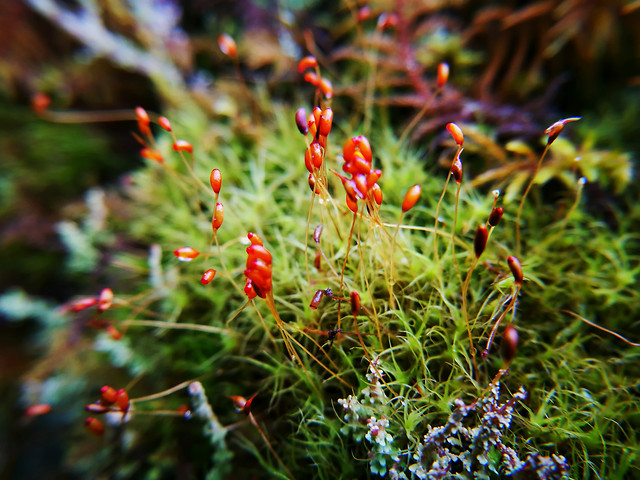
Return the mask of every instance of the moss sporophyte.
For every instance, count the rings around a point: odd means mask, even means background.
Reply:
[[[141,452],[159,436],[190,439],[202,476],[228,478],[232,471],[261,478],[361,478],[424,479],[447,478],[620,478],[637,470],[635,433],[640,412],[630,387],[636,382],[637,345],[618,332],[628,327],[619,317],[610,324],[599,306],[599,289],[614,290],[620,300],[632,295],[634,255],[627,254],[623,241],[591,217],[580,201],[586,173],[574,164],[554,174],[574,186],[560,192],[562,204],[552,205],[537,185],[555,175],[545,172],[545,159],[554,159],[564,126],[580,117],[563,119],[538,132],[541,154],[527,159],[528,169],[510,170],[507,149],[466,119],[458,121],[452,112],[440,117],[430,106],[456,82],[456,63],[432,62],[427,76],[407,76],[424,101],[396,136],[394,120],[385,113],[380,76],[394,84],[387,70],[378,70],[389,37],[410,27],[402,12],[385,12],[367,27],[374,14],[348,5],[360,37],[366,82],[353,102],[347,102],[349,74],[343,76],[321,56],[303,55],[287,71],[313,100],[306,107],[275,102],[249,80],[241,36],[220,35],[217,43],[226,63],[232,61],[238,90],[221,99],[249,107],[242,123],[232,124],[232,114],[209,126],[201,107],[189,102],[159,115],[138,106],[121,115],[138,128],[135,135],[147,164],[112,194],[131,206],[131,213],[112,211],[117,240],[108,247],[114,273],[94,293],[73,299],[62,309],[101,353],[95,370],[106,376],[111,365],[120,367],[119,380],[94,391],[98,399],[86,405],[85,429],[102,438],[99,450]],[[441,162],[426,172],[427,147],[406,142],[428,117],[439,123],[429,151],[441,155]],[[482,151],[506,160],[488,176],[501,190],[486,191],[473,185],[482,171]],[[51,121],[65,116],[38,97],[35,110]],[[403,61],[411,65],[407,35],[400,34]],[[159,415],[172,418],[160,428],[150,421]],[[513,188],[511,181],[524,171],[527,177]],[[604,264],[615,280],[603,276]]]

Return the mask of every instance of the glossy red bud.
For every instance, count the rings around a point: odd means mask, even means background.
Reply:
[[[188,142],[184,140],[178,139],[177,139],[173,145],[173,147],[174,151],[178,152],[182,151],[183,152],[193,153],[193,146]]]
[[[222,53],[234,59],[237,55],[237,46],[235,41],[230,35],[226,33],[221,33],[218,38],[218,45]]]
[[[310,55],[302,58],[298,63],[298,72],[301,73],[310,68],[315,68],[317,65],[317,60],[315,56]]]
[[[494,208],[489,216],[488,220],[488,224],[492,227],[493,227],[497,226],[501,219],[503,215],[504,209],[503,207],[496,207],[498,208]]]
[[[502,349],[504,361],[508,364],[515,358],[517,351],[517,347],[519,338],[518,333],[516,329],[513,325],[508,325],[505,330],[502,337]]]
[[[73,303],[70,309],[73,312],[78,312],[84,310],[93,306],[98,303],[98,299],[94,297],[87,297],[73,302]]]
[[[224,208],[222,203],[218,202],[215,207],[214,215],[212,221],[212,227],[214,231],[217,231],[221,226],[223,222],[224,218]]]
[[[97,309],[101,312],[105,311],[111,307],[114,296],[113,291],[109,288],[104,288],[101,292],[99,296]]]
[[[216,168],[211,171],[210,176],[210,184],[214,193],[218,195],[221,190],[221,183],[222,181],[221,174],[220,170]]]
[[[191,247],[182,247],[174,250],[174,254],[180,261],[187,262],[191,261],[199,255],[199,252]]]
[[[480,225],[477,230],[474,239],[474,251],[477,258],[481,256],[485,249],[487,244],[488,238],[488,231],[485,225]]]
[[[446,62],[442,62],[438,65],[437,70],[437,83],[438,87],[443,87],[446,83],[448,79],[449,75],[449,66]]]
[[[110,404],[115,403],[117,396],[117,391],[109,385],[106,385],[101,388],[101,393],[102,401],[108,404]]]
[[[519,286],[523,284],[523,273],[521,265],[519,260],[514,256],[509,256],[507,259],[508,266],[511,271],[514,278],[514,283]]]
[[[204,272],[201,279],[201,283],[202,285],[206,285],[210,283],[214,278],[216,274],[216,270],[214,269],[208,269],[208,270]]]
[[[85,426],[88,431],[97,436],[102,436],[104,432],[105,428],[103,423],[99,420],[93,417],[88,417],[85,421]]]
[[[252,281],[250,279],[246,279],[245,287],[244,288],[244,292],[250,300],[256,297],[257,295],[256,291],[254,290]]]
[[[359,315],[361,308],[361,302],[359,294],[355,291],[352,291],[350,295],[350,299],[352,314],[355,317]]]
[[[402,209],[403,213],[413,208],[419,199],[421,194],[421,186],[417,184],[408,190],[404,197],[402,204]]]
[[[252,245],[254,245],[263,246],[263,242],[261,238],[256,234],[252,232],[247,233],[247,237]]]
[[[170,122],[166,117],[162,116],[158,118],[158,123],[165,131],[170,132],[172,131],[172,127]]]
[[[120,410],[124,413],[128,411],[130,404],[128,393],[125,389],[119,389],[116,393],[116,404]]]
[[[458,146],[462,146],[464,141],[464,136],[462,131],[458,125],[454,123],[451,123],[447,124],[446,128],[452,136],[455,142]]]

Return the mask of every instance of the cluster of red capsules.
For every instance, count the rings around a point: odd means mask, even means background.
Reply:
[[[369,141],[365,136],[360,135],[351,138],[345,142],[343,149],[343,155],[344,163],[342,168],[344,172],[351,174],[351,178],[347,178],[333,170],[332,172],[341,179],[346,192],[346,201],[348,208],[356,214],[358,210],[357,199],[364,199],[370,208],[374,201],[379,207],[382,202],[382,191],[377,182],[383,173],[380,169],[374,169],[372,165],[372,153]]]
[[[304,80],[318,89],[327,99],[331,99],[333,96],[333,87],[331,81],[320,75],[317,60],[314,56],[310,55],[302,58],[298,64],[298,70],[300,74],[304,73]],[[313,68],[316,71],[306,71]]]
[[[311,134],[312,141],[307,148],[305,152],[305,165],[309,173],[308,181],[311,189],[317,193],[319,193],[317,186],[317,180],[324,177],[320,170],[323,164],[327,143],[327,137],[331,130],[333,119],[333,110],[328,106],[324,111],[317,105],[307,118],[305,109],[302,107],[298,109],[295,116],[298,129],[304,135]]]
[[[104,329],[111,338],[118,341],[123,335],[110,321],[100,318],[100,315],[112,307],[114,296],[112,289],[108,288],[103,288],[98,296],[85,297],[75,301],[63,307],[63,310],[68,312],[77,313],[96,306],[96,311],[89,319],[86,323],[89,326],[98,329]]]
[[[248,255],[244,274],[246,278],[245,291],[250,300],[257,296],[264,299],[272,290],[272,256],[268,250],[264,247],[261,238],[254,233],[250,232],[248,238],[251,244],[246,250]]]
[[[125,389],[121,389],[117,390],[110,386],[106,385],[101,388],[101,397],[95,402],[85,406],[85,410],[91,413],[98,414],[104,414],[108,412],[118,412],[122,413],[122,418],[124,418],[130,407],[129,395]],[[99,436],[103,434],[105,429],[103,422],[94,417],[88,417],[85,421],[85,427],[92,433]]]

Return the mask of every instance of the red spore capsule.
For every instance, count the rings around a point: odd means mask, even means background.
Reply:
[[[514,256],[508,256],[507,261],[508,265],[513,275],[514,279],[514,283],[519,286],[523,284],[523,273],[521,265],[519,260]]]
[[[175,250],[174,254],[180,261],[187,262],[191,261],[199,255],[198,251],[190,247],[182,247]]]
[[[474,239],[474,251],[477,258],[479,258],[485,250],[488,239],[488,231],[485,225],[480,225],[477,230]]]
[[[99,296],[97,309],[101,312],[105,311],[111,307],[114,296],[113,291],[109,288],[104,288],[101,292]]]
[[[221,177],[221,173],[218,168],[211,170],[210,179],[210,184],[214,193],[218,195],[221,189],[221,184],[222,180]]]
[[[214,269],[209,269],[203,273],[201,280],[201,285],[206,285],[211,282],[214,278],[216,274],[216,270]]]
[[[507,363],[511,363],[511,361],[515,358],[517,351],[517,347],[519,338],[518,333],[516,329],[513,325],[508,325],[505,330],[502,337],[502,349],[504,361]]]
[[[404,197],[402,204],[402,209],[403,213],[413,208],[419,199],[421,194],[421,186],[417,184],[408,190]]]
[[[454,123],[451,123],[447,124],[446,128],[452,136],[454,140],[458,146],[462,146],[464,141],[464,136],[462,131],[458,125]]]
[[[97,436],[102,436],[104,432],[105,428],[103,423],[99,420],[93,417],[88,417],[85,421],[85,426],[88,431]]]
[[[263,246],[263,242],[261,238],[256,234],[252,232],[247,233],[247,237],[252,245],[256,245]]]
[[[106,385],[101,388],[101,393],[102,401],[107,404],[111,404],[115,403],[117,396],[117,391],[109,385]]]
[[[218,45],[222,53],[234,59],[237,55],[237,46],[235,41],[230,35],[226,33],[221,33],[218,38]]]
[[[165,131],[170,132],[172,131],[172,127],[170,122],[166,117],[162,116],[158,118],[158,123]]]
[[[183,152],[193,153],[193,146],[188,142],[184,140],[178,139],[178,141],[177,139],[173,145],[173,147],[174,151],[178,152],[182,151]]]
[[[73,312],[78,312],[84,310],[93,306],[98,303],[98,299],[93,297],[88,297],[75,301],[72,305],[70,310]]]
[[[504,209],[503,207],[498,207],[493,209],[488,219],[488,223],[491,227],[495,227],[500,221],[503,215]]]
[[[298,72],[301,73],[310,68],[315,68],[317,65],[317,61],[316,57],[315,57],[311,55],[303,57],[299,62],[298,65]]]
[[[449,75],[449,66],[446,62],[442,62],[438,65],[437,72],[437,83],[438,87],[443,87],[446,83],[448,79]]]
[[[214,215],[212,221],[212,227],[214,231],[217,231],[221,226],[223,222],[224,218],[224,208],[222,203],[218,202],[215,207]]]

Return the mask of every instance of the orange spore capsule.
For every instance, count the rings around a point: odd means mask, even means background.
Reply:
[[[110,404],[115,403],[117,396],[117,391],[112,387],[108,385],[106,385],[101,388],[101,394],[102,400],[108,404]]]
[[[580,120],[583,117],[570,117],[565,119],[560,120],[554,123],[545,130],[545,134],[547,134],[548,138],[547,145],[550,145],[559,136],[563,129],[566,123],[573,122]]]
[[[76,301],[73,303],[70,309],[73,312],[78,312],[84,310],[93,306],[98,303],[98,299],[93,297],[88,297]]]
[[[438,65],[437,70],[437,83],[438,87],[443,87],[446,83],[448,79],[449,75],[449,71],[450,71],[448,63],[444,62],[442,62]]]
[[[450,171],[453,176],[456,183],[460,184],[462,180],[463,172],[463,168],[462,163],[458,155],[452,164],[451,169]]]
[[[218,38],[218,45],[222,53],[234,59],[237,55],[237,46],[235,41],[230,35],[226,33],[221,33]]]
[[[210,182],[213,192],[217,195],[218,195],[221,189],[221,181],[222,183],[221,174],[218,168],[211,170],[210,178]]]
[[[308,177],[308,184],[311,191],[317,194],[321,193],[319,188],[317,188],[316,181],[316,180],[311,172]]]
[[[244,291],[244,292],[250,300],[254,298],[258,295],[253,287],[253,284],[251,280],[247,279],[245,284]]]
[[[318,125],[318,129],[320,134],[325,136],[329,135],[332,126],[333,116],[333,112],[331,108],[327,108],[322,114],[319,121]]]
[[[113,340],[119,340],[123,337],[123,333],[118,330],[115,326],[111,325],[106,325],[108,326],[104,329]]]
[[[357,18],[358,22],[362,22],[370,18],[371,16],[371,8],[367,5],[365,5],[359,9],[357,14]]]
[[[402,209],[403,213],[409,210],[416,204],[420,197],[421,193],[421,186],[417,184],[408,190],[404,197],[402,204]]]
[[[121,411],[125,413],[129,410],[130,402],[128,394],[125,389],[119,389],[116,393],[116,404]]]
[[[180,261],[187,262],[191,261],[199,255],[199,252],[191,247],[182,247],[174,250],[174,254]]]
[[[163,163],[163,157],[161,153],[153,149],[149,148],[144,148],[140,150],[140,154],[142,157],[146,159],[155,161],[159,163]]]
[[[51,100],[49,96],[41,92],[38,92],[32,96],[31,101],[31,106],[34,112],[38,114],[42,114],[45,113],[51,102]]]
[[[170,122],[166,117],[162,116],[160,117],[159,117],[157,121],[161,128],[163,128],[165,131],[170,132],[172,131],[172,127]]]
[[[224,219],[224,208],[222,203],[218,202],[215,207],[214,215],[212,221],[212,227],[214,231],[218,230],[222,224]]]
[[[383,196],[382,191],[380,187],[376,182],[371,188],[373,195],[375,203],[380,206],[383,200]]]
[[[319,80],[317,75],[313,72],[308,72],[304,74],[304,80],[312,85],[316,87],[318,87],[319,83]]]
[[[101,292],[99,296],[97,309],[101,312],[105,311],[111,307],[114,296],[113,291],[109,288],[104,288]]]
[[[150,119],[145,109],[141,107],[135,107],[135,113],[139,129],[142,134],[146,135],[150,135],[151,131],[149,126],[150,124]]]
[[[357,202],[355,198],[347,193],[346,198],[346,204],[349,209],[354,213],[357,213],[358,209]]]
[[[93,417],[88,417],[85,421],[85,426],[88,431],[97,436],[102,436],[104,432],[105,428],[103,423],[99,420]]]
[[[208,269],[208,270],[204,272],[201,279],[201,283],[202,285],[206,285],[211,282],[214,278],[216,274],[216,270],[214,269]]]
[[[36,404],[27,408],[25,412],[25,416],[29,417],[33,417],[45,414],[50,412],[52,408],[50,404]]]
[[[298,65],[298,72],[301,73],[310,68],[315,68],[317,65],[317,61],[316,57],[315,57],[311,55],[303,57],[299,62]]]
[[[256,234],[252,232],[247,233],[247,237],[252,245],[256,245],[263,246],[263,242],[261,238]]]
[[[260,245],[251,245],[245,249],[250,259],[259,259],[264,261],[265,263],[270,264],[272,261],[272,256],[268,250],[264,246]]]
[[[319,169],[322,165],[323,155],[323,150],[319,143],[313,141],[305,153],[305,165],[310,173],[312,172],[314,167]]]
[[[322,77],[324,78],[321,78],[317,86],[321,91],[327,99],[331,99],[333,96],[333,89],[332,82],[326,78]]]
[[[514,256],[508,256],[507,261],[508,265],[513,275],[514,279],[514,283],[519,286],[523,284],[523,273],[521,265],[519,260]]]
[[[182,151],[184,152],[193,153],[193,146],[188,142],[184,140],[178,139],[178,141],[177,139],[173,145],[173,147],[174,151],[178,152]]]
[[[455,142],[458,146],[462,146],[464,141],[464,136],[462,131],[458,125],[454,123],[451,123],[447,124],[446,128],[452,136]]]
[[[150,119],[145,109],[141,107],[136,107],[135,109],[135,113],[137,121],[141,122],[147,125],[151,124],[150,123]]]

